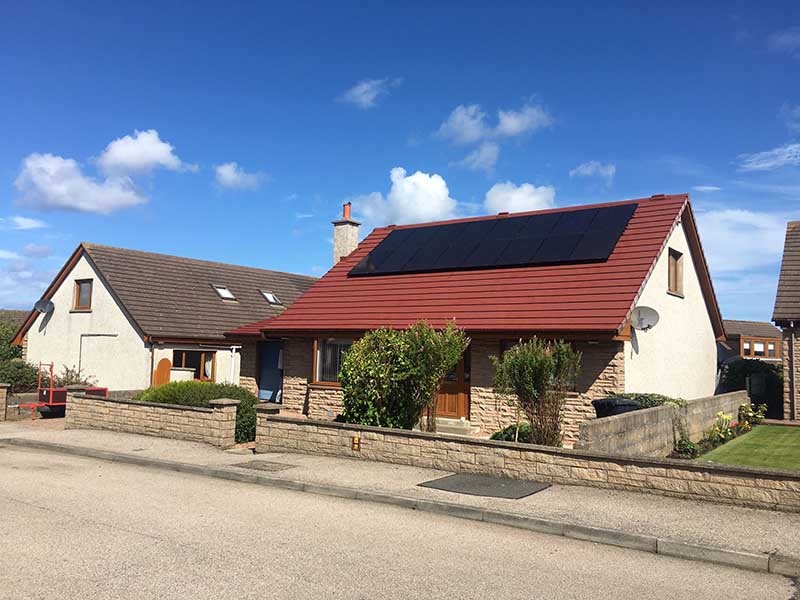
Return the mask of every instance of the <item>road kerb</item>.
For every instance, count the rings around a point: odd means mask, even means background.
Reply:
[[[800,576],[800,559],[778,554],[754,553],[652,537],[633,533],[486,509],[427,499],[418,499],[400,495],[362,490],[327,484],[309,483],[246,472],[229,467],[218,467],[179,462],[29,439],[28,438],[0,438],[0,444],[50,451],[127,464],[310,493],[385,504],[471,520],[475,520],[575,539],[654,553],[667,556],[795,577]]]

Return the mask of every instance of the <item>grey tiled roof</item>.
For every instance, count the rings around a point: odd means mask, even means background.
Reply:
[[[84,243],[83,248],[106,280],[119,300],[145,335],[163,338],[210,340],[223,340],[225,332],[250,322],[280,314],[316,281],[314,277],[220,263]],[[223,301],[211,285],[224,285],[236,296],[236,302]],[[261,294],[261,290],[275,293],[283,306],[270,305]]]
[[[767,322],[746,321],[738,320],[724,320],[725,330],[728,338],[738,336],[781,339],[782,335],[781,331],[771,323]]]
[[[800,320],[800,220],[787,223],[787,228],[783,255],[773,316],[773,322],[783,322],[795,320]]]

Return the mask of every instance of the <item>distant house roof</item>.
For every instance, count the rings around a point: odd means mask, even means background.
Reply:
[[[800,321],[800,221],[794,221],[787,224],[784,248],[775,304],[772,320],[777,324],[785,324],[791,321]]]
[[[634,206],[633,214],[607,260],[594,262],[394,274],[376,276],[347,276],[389,233],[421,225],[378,227],[351,254],[340,261],[291,307],[277,317],[262,320],[229,332],[233,335],[286,334],[300,335],[304,332],[355,332],[382,327],[402,328],[422,318],[435,327],[443,327],[450,319],[469,332],[586,332],[597,336],[617,335],[624,327],[643,287],[671,233],[683,221],[707,307],[717,336],[725,333],[687,195],[673,195],[611,203],[514,214],[505,214],[428,224],[422,226],[507,219],[521,215],[566,214],[583,209],[628,205]]]
[[[48,300],[82,255],[94,266],[124,310],[139,328],[143,335],[157,339],[222,340],[224,332],[265,315],[275,316],[281,313],[315,282],[316,278],[302,275],[92,244],[82,242],[42,297]],[[37,313],[32,310],[14,341],[19,342],[35,319]],[[225,287],[236,300],[226,299],[214,286]],[[271,303],[262,292],[272,293],[281,304]]]
[[[782,339],[782,332],[770,322],[763,322],[736,320],[724,320],[725,331],[728,338],[744,336],[749,337],[772,339]]]

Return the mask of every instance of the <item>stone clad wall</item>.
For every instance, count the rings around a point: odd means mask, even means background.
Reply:
[[[238,400],[228,399],[210,400],[211,408],[205,408],[131,401],[78,394],[69,394],[66,407],[65,424],[66,429],[101,429],[207,443],[222,448],[229,448],[235,445],[235,429]]]
[[[795,328],[795,366],[794,381],[796,382],[797,392],[795,411],[794,415],[791,414],[791,380],[792,376],[791,372],[790,341],[791,334],[793,330],[788,327],[783,329],[782,360],[783,365],[784,405],[784,411],[783,418],[786,420],[800,420],[800,353],[798,353],[798,346],[800,346],[800,333]]]
[[[239,385],[243,387],[255,395],[258,395],[257,374],[257,344],[254,342],[244,342],[239,350],[240,360]]]
[[[666,405],[584,422],[580,424],[580,438],[574,447],[587,450],[634,456],[667,456],[673,449],[676,442],[680,435],[679,426],[684,427],[689,438],[694,441],[701,439],[705,431],[713,425],[719,412],[733,415],[735,421],[740,405],[750,403],[746,391],[736,392],[687,401],[686,405],[681,407]]]
[[[565,484],[643,492],[661,495],[771,509],[800,512],[800,473],[741,467],[725,467],[688,461],[626,457],[457,436],[299,419],[273,415],[260,408],[257,419],[256,452],[289,452],[353,458],[460,472],[467,472]],[[360,438],[360,451],[352,450],[353,436]]]
[[[0,422],[5,421],[6,417],[8,397],[9,384],[0,383]]]
[[[563,428],[565,445],[571,445],[578,439],[580,422],[595,418],[595,413],[590,401],[624,391],[624,359],[622,342],[607,342],[592,344],[582,342],[575,345],[582,354],[582,366],[575,392],[568,397],[565,408]],[[473,340],[471,347],[471,370],[470,423],[480,427],[481,433],[486,436],[516,422],[516,409],[504,398],[493,391],[494,370],[489,357],[500,353],[500,340]]]

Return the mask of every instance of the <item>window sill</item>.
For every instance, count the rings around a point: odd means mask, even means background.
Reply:
[[[71,310],[70,309],[70,313],[90,313],[92,312],[91,308],[85,309],[75,308]]]
[[[684,294],[668,290],[667,293],[668,295],[682,299],[686,298],[685,297]]]
[[[311,382],[307,385],[309,389],[340,389],[342,385],[338,382]]]

